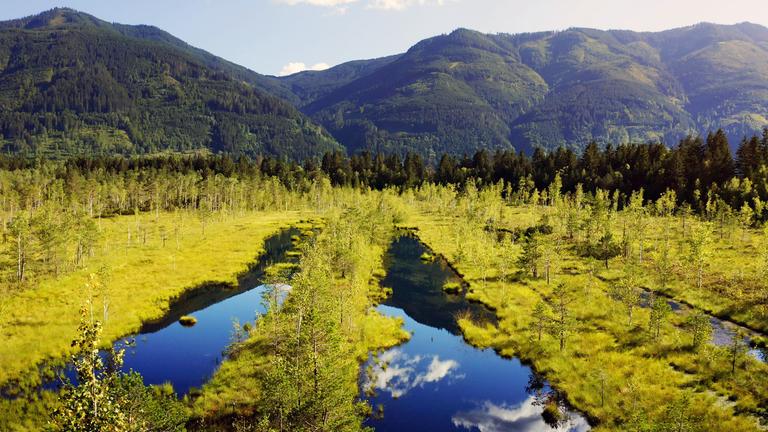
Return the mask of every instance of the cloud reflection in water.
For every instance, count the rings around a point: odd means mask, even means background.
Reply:
[[[459,366],[459,362],[449,359],[442,361],[438,355],[428,356],[411,356],[398,349],[392,349],[382,354],[379,358],[379,363],[374,365],[372,373],[367,377],[364,385],[365,391],[378,390],[390,393],[393,398],[401,397],[411,390],[429,383],[436,383],[447,377],[451,377],[455,379],[460,379],[464,377],[455,373]]]
[[[484,432],[518,431],[523,432],[556,431],[583,432],[591,428],[581,416],[574,416],[558,428],[554,428],[547,424],[542,417],[543,407],[535,403],[535,397],[531,396],[520,404],[515,406],[510,406],[503,404],[496,404],[490,401],[486,401],[476,408],[468,411],[459,412],[451,418],[454,426]]]

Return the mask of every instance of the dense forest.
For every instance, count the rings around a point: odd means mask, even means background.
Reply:
[[[745,205],[755,211],[760,221],[768,217],[764,203],[768,202],[768,128],[763,135],[742,139],[734,156],[726,136],[721,129],[704,137],[686,137],[673,149],[657,144],[608,146],[602,149],[594,142],[580,155],[564,147],[550,153],[539,149],[530,156],[512,151],[478,151],[472,156],[456,157],[447,154],[442,156],[437,166],[430,166],[417,153],[407,153],[403,159],[397,154],[372,154],[365,151],[349,157],[340,152],[325,153],[321,158],[309,158],[303,164],[270,157],[249,158],[225,155],[211,156],[101,157],[75,157],[59,163],[48,163],[42,160],[15,156],[0,156],[0,168],[11,171],[43,167],[51,175],[65,181],[65,188],[75,190],[80,187],[77,182],[100,182],[115,175],[134,182],[126,202],[111,203],[104,214],[132,212],[134,208],[145,210],[157,205],[144,200],[152,182],[177,182],[164,176],[210,179],[219,176],[229,178],[274,177],[290,187],[299,188],[321,177],[328,178],[332,185],[379,189],[394,187],[404,190],[430,182],[461,187],[469,180],[482,186],[503,182],[507,196],[511,199],[514,191],[546,191],[556,180],[565,192],[604,190],[616,195],[618,204],[623,207],[633,192],[643,190],[645,199],[656,200],[668,191],[674,191],[678,204],[686,204],[696,213],[711,214],[730,209],[737,213]],[[198,198],[186,195],[163,199],[165,208],[198,204]],[[5,183],[2,190],[11,191],[13,186]],[[544,195],[539,198],[545,202],[549,199]]]
[[[608,32],[586,29],[515,35],[488,35],[463,29],[416,43],[407,53],[378,59],[348,62],[324,71],[305,72],[285,77],[264,76],[193,47],[155,27],[112,24],[70,9],[55,9],[32,17],[0,23],[0,134],[3,151],[50,157],[78,155],[144,154],[167,151],[228,153],[302,160],[330,151],[417,154],[429,165],[437,164],[442,153],[459,157],[481,149],[532,153],[539,147],[551,153],[562,146],[579,154],[590,144],[673,143],[698,131],[722,129],[731,142],[759,132],[768,124],[765,95],[767,28],[745,23],[732,26],[705,24],[658,33]]]
[[[187,153],[199,151],[283,157],[299,160],[341,147],[323,130],[288,103],[259,89],[236,67],[206,53],[202,54],[158,29],[113,25],[68,9],[56,9],[31,18],[0,23],[0,135],[3,151],[43,157],[156,153],[166,151]]]
[[[327,128],[349,150],[365,149],[374,152],[416,152],[433,164],[443,152],[459,155],[485,148],[491,151],[513,148],[531,154],[537,146],[552,151],[564,146],[579,152],[594,140],[601,145],[654,142],[672,143],[697,131],[723,129],[731,142],[758,132],[768,124],[768,107],[765,100],[768,58],[764,47],[768,39],[768,29],[748,22],[729,26],[702,23],[693,26],[653,33],[580,28],[528,34],[488,34],[462,29],[420,41],[399,56],[343,64],[322,72],[306,72],[278,79],[281,84],[295,93],[302,110]]]

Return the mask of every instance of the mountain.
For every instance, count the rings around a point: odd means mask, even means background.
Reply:
[[[565,31],[527,34],[486,34],[464,29],[422,41],[403,54],[382,59],[349,63],[321,72],[307,72],[277,79],[295,95],[289,98],[307,114],[325,126],[347,149],[414,150],[433,159],[443,152],[470,153],[479,148],[515,148],[530,152],[537,147],[551,149],[561,146],[581,149],[588,143],[664,142],[673,144],[683,136],[723,128],[734,144],[745,135],[756,133],[768,124],[768,28],[753,24],[721,25],[703,23],[689,27],[654,33],[573,28]]]
[[[55,157],[70,154],[131,154],[164,151],[183,152],[206,151],[303,159],[334,150],[396,152],[415,151],[434,164],[442,153],[469,154],[481,148],[494,149],[514,148],[526,152],[563,146],[580,150],[590,143],[664,142],[672,145],[683,136],[723,128],[733,143],[768,126],[768,29],[755,24],[718,25],[705,23],[656,33],[575,28],[564,31],[523,34],[485,34],[465,29],[423,40],[404,53],[383,58],[348,62],[324,71],[307,71],[285,77],[265,76],[201,50],[157,28],[109,23],[72,9],[54,9],[35,16],[0,23],[0,147],[4,151]]]
[[[267,155],[302,159],[342,148],[325,130],[279,96],[294,98],[283,84],[196,48],[155,27],[112,24],[83,13],[64,8],[51,10],[35,16],[0,23],[0,142],[5,150],[48,156],[75,154],[93,154],[208,151],[250,155]]]

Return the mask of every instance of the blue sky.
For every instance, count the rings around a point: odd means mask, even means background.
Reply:
[[[489,32],[513,33],[563,29],[571,27],[615,28],[652,31],[689,25],[704,21],[728,24],[749,21],[768,26],[768,8],[763,0],[600,0],[257,0],[2,0],[0,19],[18,18],[58,6],[67,6],[90,13],[105,20],[130,24],[150,24],[161,28],[192,44],[261,73],[276,74],[312,67],[321,68],[355,59],[372,58],[402,52],[419,40],[463,27]]]

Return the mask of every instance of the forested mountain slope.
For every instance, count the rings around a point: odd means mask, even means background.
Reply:
[[[296,95],[304,111],[322,123],[349,149],[368,148],[375,150],[414,150],[430,157],[445,152],[470,153],[481,147],[495,148],[514,147],[528,151],[540,146],[549,149],[565,146],[579,150],[592,140],[604,143],[663,141],[671,145],[683,136],[723,128],[734,143],[768,125],[768,29],[754,24],[721,25],[705,24],[655,33],[583,29],[515,35],[503,34],[492,35],[461,29],[420,42],[400,56],[365,62],[366,68],[356,70],[358,76],[350,80],[349,63],[323,72],[304,73],[279,79],[290,88],[299,80],[305,88],[313,81],[325,91]]]
[[[721,25],[705,24],[655,33],[583,29],[527,34],[486,34],[464,29],[421,41],[401,55],[349,62],[324,71],[308,71],[281,78],[262,75],[198,49],[155,27],[112,24],[70,9],[56,9],[31,17],[0,23],[0,144],[4,151],[48,155],[207,151],[301,159],[335,150],[419,153],[435,165],[442,153],[471,154],[480,149],[515,149],[530,153],[534,148],[554,149],[563,146],[580,152],[591,140],[604,144],[663,142],[671,146],[684,136],[723,128],[732,144],[768,125],[768,28],[753,24]]]
[[[280,94],[283,88],[272,80],[193,47],[154,27],[111,24],[71,9],[55,9],[36,16],[0,23],[0,139],[5,150],[55,156],[75,153],[100,154],[206,150],[239,154],[284,156],[299,159],[342,148],[326,132],[288,103],[264,91]]]

